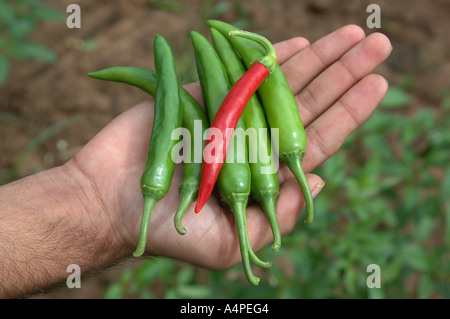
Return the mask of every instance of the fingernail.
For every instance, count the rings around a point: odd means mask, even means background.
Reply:
[[[315,198],[320,192],[324,187],[325,185],[325,183],[321,183],[317,185],[316,186],[313,190],[312,193],[312,197]]]

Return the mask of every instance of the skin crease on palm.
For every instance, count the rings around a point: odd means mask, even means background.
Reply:
[[[376,32],[366,36],[360,27],[348,24],[311,44],[301,36],[275,44],[279,63],[296,97],[307,136],[306,155],[302,163],[314,196],[325,183],[319,176],[309,173],[337,151],[348,136],[366,120],[385,96],[388,85],[384,78],[371,72],[388,57],[392,49],[390,42],[386,36]],[[153,99],[139,104],[117,117],[89,142],[67,165],[73,165],[80,169],[89,180],[95,192],[96,202],[104,208],[98,215],[88,217],[103,225],[110,225],[114,235],[114,241],[120,244],[127,255],[131,256],[137,244],[143,204],[139,181],[144,168],[153,119]],[[179,204],[178,188],[182,179],[182,163],[176,167],[170,191],[154,208],[149,225],[146,255],[171,257],[214,270],[228,269],[241,261],[237,235],[232,214],[221,204],[216,196],[212,196],[200,213],[194,214],[195,201],[184,215],[183,224],[187,231],[184,236],[177,234],[172,220]],[[304,204],[301,190],[293,176],[285,166],[281,164],[278,174],[281,188],[276,207],[277,216],[283,237],[292,231],[297,222],[303,223],[301,227],[308,227],[299,216]],[[272,243],[273,237],[267,218],[258,205],[252,203],[247,209],[248,230],[252,247],[256,251]],[[201,91],[197,82],[184,87],[201,103]],[[317,210],[315,219],[322,218]]]

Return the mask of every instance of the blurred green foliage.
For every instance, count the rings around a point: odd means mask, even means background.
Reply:
[[[54,53],[46,46],[40,43],[30,41],[29,37],[37,27],[39,22],[48,21],[61,21],[64,17],[63,13],[45,4],[40,0],[18,0],[14,1],[0,0],[0,86],[5,82],[9,74],[11,67],[11,59],[30,60],[39,60],[49,63],[53,63],[56,59]]]
[[[0,111],[0,124],[3,123],[13,125],[33,135],[33,137],[21,151],[17,157],[12,167],[0,169],[0,185],[2,185],[16,180],[24,176],[23,168],[32,155],[34,151],[53,138],[59,133],[69,128],[87,121],[88,119],[87,115],[78,114],[68,117],[65,119],[57,122],[45,128],[37,127],[31,123],[24,121],[12,114],[6,112]],[[35,168],[31,173],[34,173],[42,169]]]
[[[152,258],[135,269],[124,272],[120,280],[109,287],[105,294],[106,298],[363,298],[450,298],[450,130],[449,108],[423,107],[407,116],[404,111],[414,99],[400,86],[394,86],[369,120],[350,136],[341,149],[315,172],[326,180],[326,186],[316,200],[316,217],[314,223],[306,226],[300,221],[292,233],[284,237],[281,251],[272,254],[269,246],[258,252],[262,259],[274,261],[271,269],[263,271],[260,286],[252,287],[241,275],[241,264],[224,272],[209,271],[164,258]],[[381,288],[367,288],[366,280],[371,273],[366,271],[369,264],[377,264],[381,271]]]

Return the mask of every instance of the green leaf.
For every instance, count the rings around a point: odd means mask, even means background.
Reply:
[[[142,290],[144,291],[141,291],[139,298],[142,299],[156,299],[155,295],[151,292],[146,290]]]
[[[135,278],[134,279],[139,290],[143,289],[151,284],[158,278],[164,277],[164,275],[168,272],[172,273],[175,265],[171,260],[160,257],[155,257],[143,263],[137,270],[135,274]]]
[[[428,239],[434,229],[435,225],[435,220],[432,218],[425,215],[425,216],[421,218],[416,222],[415,229],[415,234],[417,238],[420,242],[423,242]]]
[[[446,97],[444,98],[443,98],[440,104],[440,107],[444,109],[450,109],[450,97]]]
[[[50,63],[54,63],[56,61],[56,57],[52,51],[46,46],[42,44],[38,43],[13,43],[9,49],[10,52],[14,57],[25,60],[38,60]]]
[[[347,168],[347,161],[345,155],[342,151],[336,153],[324,163],[323,168],[323,175],[327,178],[332,178],[332,182],[336,184],[341,183],[344,179],[346,174]]]
[[[410,122],[405,116],[381,110],[382,109],[377,109],[369,119],[362,126],[364,133],[377,134],[384,134],[390,132],[397,131],[395,130],[400,130]]]
[[[231,10],[231,3],[228,1],[220,1],[211,8],[210,15],[213,17],[218,17],[222,15]]]
[[[370,288],[372,289],[368,289],[368,298],[371,299],[384,299],[385,297],[384,290],[383,292],[382,288]]]
[[[435,127],[435,118],[436,118],[435,114],[433,110],[428,108],[424,108],[420,110],[419,110],[415,116],[414,120],[417,124],[421,125],[420,130],[423,131],[429,129],[431,129]]]
[[[162,10],[170,12],[177,13],[184,11],[184,7],[183,4],[178,3],[174,1],[169,1],[153,0],[149,0],[149,6],[154,9]]]
[[[113,283],[107,288],[104,294],[104,298],[107,299],[121,299],[123,296],[123,291],[122,286],[118,283]]]
[[[194,278],[194,273],[191,267],[185,267],[178,272],[177,277],[177,283],[181,285],[185,285],[192,281]]]
[[[345,270],[343,280],[346,292],[347,293],[351,296],[353,296],[355,294],[356,290],[356,280],[357,276],[356,271],[354,268],[350,267]]]
[[[444,231],[445,231],[444,235],[445,243],[450,246],[450,167],[447,167],[446,171],[442,180],[441,191],[442,189],[442,201],[444,205],[445,222],[444,227]]]
[[[0,27],[4,26],[11,27],[14,22],[15,18],[15,14],[14,11],[8,3],[8,2],[0,0]]]
[[[390,87],[387,92],[387,93],[385,97],[380,104],[380,106],[391,108],[401,107],[410,104],[412,100],[412,97],[402,89],[398,87]]]
[[[174,288],[169,288],[165,291],[164,295],[164,299],[177,299],[178,297],[178,296]]]
[[[19,19],[15,21],[10,29],[10,34],[11,38],[15,41],[19,41],[24,38],[28,35],[34,30],[35,26],[34,22],[28,19]]]
[[[450,286],[448,283],[444,282],[440,283],[438,283],[436,284],[436,288],[439,294],[442,298],[443,299],[450,299]]]
[[[32,15],[35,19],[49,21],[63,21],[65,17],[65,16],[60,10],[47,6],[42,6],[33,10]]]
[[[177,294],[178,294],[180,298],[190,298],[194,299],[205,298],[209,297],[211,293],[210,288],[205,286],[199,285],[191,285],[187,286],[181,286],[177,288]]]
[[[2,56],[0,56],[0,86],[2,86],[5,82],[9,74],[10,70],[10,62],[6,57]]]
[[[94,51],[98,49],[99,45],[98,41],[95,39],[87,39],[83,41],[82,42],[80,48],[82,51],[86,51],[86,52],[90,51]]]
[[[429,275],[422,275],[420,278],[418,288],[418,296],[416,296],[420,299],[427,299],[430,297],[434,290],[434,284],[432,280]]]
[[[405,264],[416,270],[426,270],[428,267],[428,260],[426,251],[423,248],[416,244],[411,243],[411,244],[405,244],[400,254]]]

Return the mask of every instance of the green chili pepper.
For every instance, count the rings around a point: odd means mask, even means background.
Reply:
[[[251,170],[251,193],[254,199],[261,205],[269,220],[272,230],[274,238],[274,242],[272,246],[273,251],[279,250],[281,243],[281,237],[278,223],[275,212],[275,203],[279,193],[279,184],[274,165],[274,158],[271,153],[271,147],[267,124],[264,112],[260,103],[256,95],[253,95],[250,99],[245,108],[243,113],[245,125],[247,129],[252,128],[256,134],[255,138],[248,143],[250,157],[249,162]],[[229,41],[216,29],[211,28],[211,34],[214,46],[225,67],[231,84],[235,83],[244,75],[246,71],[245,67]]]
[[[251,188],[251,173],[247,157],[247,149],[244,141],[240,139],[234,139],[234,152],[230,152],[234,157],[231,162],[228,156],[222,167],[216,184],[223,201],[228,204],[232,211],[234,216],[238,233],[240,249],[245,273],[249,282],[255,285],[259,284],[259,279],[253,274],[250,263],[250,258],[258,265],[264,267],[269,267],[270,263],[263,262],[258,259],[251,249],[247,230],[246,209]],[[191,31],[191,38],[194,49],[197,68],[203,96],[208,116],[211,123],[222,102],[231,87],[228,78],[227,74],[221,61],[214,49],[205,37],[195,31]],[[245,128],[243,119],[241,118],[236,126],[236,130]],[[233,147],[233,141],[229,148]]]
[[[194,131],[195,122],[199,124],[201,128],[201,138],[209,125],[208,120],[203,110],[196,100],[182,87],[179,86],[179,92],[182,106],[183,116],[182,125],[190,132],[190,140],[191,152],[187,157],[190,159],[184,163],[183,176],[183,180],[179,187],[180,199],[180,203],[174,219],[174,223],[177,230],[180,234],[185,234],[186,231],[182,225],[182,218],[187,209],[197,196],[200,182],[202,162],[194,158],[194,151],[202,152],[204,145],[203,138],[195,140]],[[136,67],[126,66],[119,66],[117,67],[112,67],[88,74],[91,77],[98,79],[126,83],[138,87],[152,96],[155,96],[156,90],[156,71]],[[202,142],[201,149],[197,149],[196,144]]]
[[[296,100],[279,65],[277,65],[274,71],[261,85],[258,92],[268,123],[270,127],[279,129],[279,140],[274,141],[275,146],[279,153],[280,158],[289,168],[292,171],[298,182],[305,198],[306,206],[306,216],[305,223],[312,223],[314,212],[312,195],[304,172],[302,168],[302,160],[305,154],[306,142],[306,136],[298,108]],[[252,63],[265,54],[264,48],[253,41],[244,38],[232,37],[228,34],[232,30],[239,30],[238,28],[224,22],[215,20],[208,20],[207,23],[210,27],[216,29],[226,36],[243,60],[248,68]]]
[[[154,46],[155,66],[157,78],[157,83],[155,97],[154,114],[154,118],[147,159],[144,172],[141,177],[140,185],[144,198],[144,209],[141,221],[141,225],[138,245],[136,250],[133,255],[136,257],[140,256],[144,253],[147,238],[148,226],[152,210],[156,202],[162,199],[169,190],[174,171],[175,165],[171,155],[172,149],[178,141],[172,139],[172,131],[182,126],[182,113],[178,87],[179,87],[173,55],[169,45],[165,39],[161,36],[157,35],[154,41]]]
[[[115,67],[110,67],[94,72],[88,73],[88,76],[97,79],[101,80],[119,82],[128,84],[139,88],[150,95],[154,97],[156,92],[157,76],[155,71],[147,69],[137,67],[129,66],[113,66]]]
[[[201,157],[204,145],[205,144],[203,138],[197,139],[195,135],[195,126],[197,122],[201,129],[201,138],[209,126],[209,122],[203,110],[196,100],[184,89],[180,87],[180,95],[183,106],[183,126],[189,131],[191,140],[190,145],[190,162],[185,162],[183,173],[183,180],[179,187],[180,199],[180,204],[175,215],[174,221],[175,227],[180,234],[185,234],[186,230],[182,225],[182,220],[183,216],[190,205],[197,198],[200,183],[202,162]],[[200,153],[200,158],[196,160],[195,155],[196,151]],[[197,148],[198,143],[201,143],[201,147]],[[188,147],[185,151],[189,151]]]

